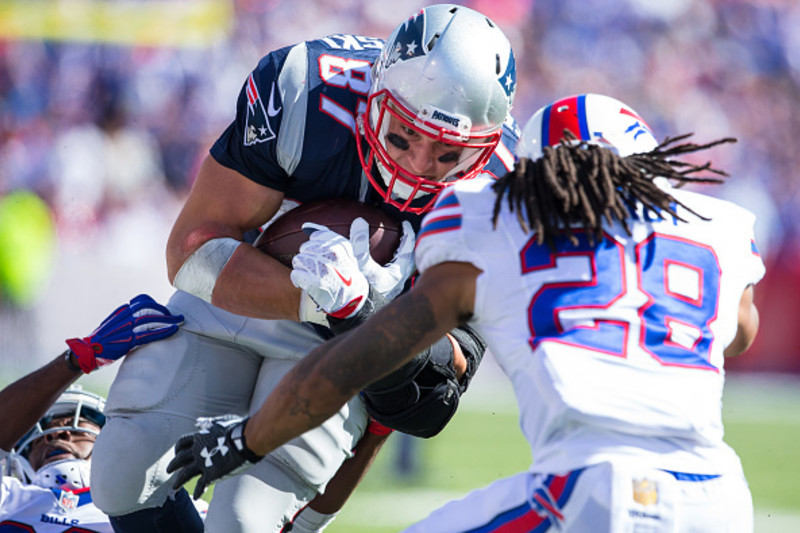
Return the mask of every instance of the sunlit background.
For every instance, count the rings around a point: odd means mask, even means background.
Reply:
[[[172,291],[166,279],[164,250],[167,234],[203,155],[234,115],[236,97],[245,78],[264,53],[296,42],[342,32],[387,38],[393,27],[426,4],[410,0],[159,0],[0,0],[0,356],[2,384],[36,367],[64,349],[64,338],[85,335],[115,306],[144,291],[165,302]],[[505,30],[515,50],[519,79],[513,115],[523,123],[538,107],[558,97],[585,92],[607,93],[635,107],[660,138],[695,131],[698,142],[734,135],[739,144],[715,148],[708,156],[732,175],[728,184],[701,190],[736,201],[757,213],[757,242],[768,270],[755,292],[762,318],[759,339],[750,351],[728,365],[732,377],[800,376],[800,235],[800,148],[800,3],[793,0],[476,0],[461,3],[485,13]],[[89,386],[106,387],[116,371],[113,367],[86,379]]]

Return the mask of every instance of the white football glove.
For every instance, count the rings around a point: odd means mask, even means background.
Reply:
[[[353,249],[349,240],[324,226],[312,223],[305,223],[302,227],[305,232],[311,231],[309,240],[301,245],[299,251],[292,260],[291,282],[302,291],[300,310],[300,320],[320,323],[318,315],[308,301],[308,297],[324,312],[334,317],[343,319],[352,317],[363,307],[369,292],[369,284],[353,254]]]
[[[415,234],[409,221],[402,221],[403,234],[393,259],[386,266],[382,266],[373,259],[370,254],[369,225],[365,219],[359,217],[352,222],[350,230],[350,240],[355,258],[359,268],[373,288],[388,300],[392,300],[402,292],[406,281],[415,269],[414,255],[415,239]]]

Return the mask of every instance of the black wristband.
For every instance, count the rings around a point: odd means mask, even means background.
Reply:
[[[367,298],[363,306],[354,316],[344,319],[328,316],[328,320],[330,327],[334,334],[338,335],[346,332],[360,325],[390,302],[370,285]]]
[[[71,360],[72,351],[68,349],[64,353],[64,359],[65,363],[69,370],[75,373],[83,372],[79,366],[74,365]]]

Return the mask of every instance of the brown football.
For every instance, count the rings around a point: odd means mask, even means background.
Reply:
[[[382,265],[391,261],[399,244],[402,233],[401,224],[376,207],[370,206],[354,200],[342,199],[323,199],[302,204],[286,212],[267,226],[253,244],[264,253],[277,259],[287,266],[291,266],[291,260],[298,251],[301,244],[308,240],[308,235],[301,229],[304,222],[311,222],[326,226],[333,231],[349,238],[350,224],[356,217],[363,217],[370,225],[370,252],[374,260]]]

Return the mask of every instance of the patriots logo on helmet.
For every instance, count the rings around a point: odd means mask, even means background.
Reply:
[[[397,62],[421,56],[426,53],[425,49],[422,45],[422,41],[425,28],[425,15],[424,10],[421,10],[404,24],[398,28],[394,47],[388,51],[388,56],[385,62],[385,66],[388,67]]]
[[[514,54],[510,50],[509,57],[506,69],[500,77],[498,78],[505,92],[509,99],[511,98],[515,91],[516,85],[516,71]]]
[[[281,111],[281,107],[275,108],[275,85],[273,82],[269,98],[269,106],[266,110],[254,79],[254,75],[251,73],[246,83],[247,111],[243,141],[245,146],[249,146],[259,143],[266,142],[275,138],[276,136],[270,124],[270,118],[275,116]]]

